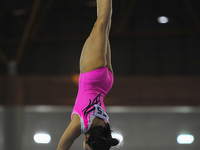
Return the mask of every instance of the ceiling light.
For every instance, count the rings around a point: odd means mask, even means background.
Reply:
[[[34,135],[34,141],[37,143],[42,144],[46,144],[50,143],[51,140],[51,136],[49,134],[45,133],[38,133]]]
[[[112,133],[112,137],[118,139],[120,143],[123,142],[123,136],[121,134],[117,133]]]
[[[169,19],[165,16],[161,16],[157,18],[157,21],[161,24],[165,24],[169,22]]]
[[[189,144],[193,143],[194,139],[194,136],[193,135],[185,134],[181,134],[183,135],[179,135],[177,138],[177,142],[180,144]]]

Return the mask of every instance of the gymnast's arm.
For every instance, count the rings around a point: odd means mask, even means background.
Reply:
[[[73,115],[73,117],[70,123],[65,131],[62,136],[59,143],[57,150],[69,150],[71,146],[75,140],[76,139],[80,136],[81,132],[81,128],[80,121],[79,117],[75,115]]]

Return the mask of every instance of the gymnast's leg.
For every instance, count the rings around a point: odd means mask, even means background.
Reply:
[[[107,55],[106,53],[107,66],[106,64],[107,68],[112,72],[113,75],[113,72],[111,60],[111,50],[109,38],[109,34],[111,25],[111,19],[107,30],[107,38],[108,36],[107,43]]]
[[[110,55],[110,46],[109,42],[108,35],[110,28],[111,23],[112,7],[112,0],[97,0],[97,19],[91,32],[83,47],[80,59],[80,72],[82,73],[94,70],[102,67],[107,66],[110,71],[112,71]]]

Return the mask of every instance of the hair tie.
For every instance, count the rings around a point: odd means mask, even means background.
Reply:
[[[103,139],[107,141],[107,139],[103,137],[100,137]]]

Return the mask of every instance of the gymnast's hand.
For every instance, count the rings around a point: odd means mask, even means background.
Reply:
[[[73,115],[72,119],[70,123],[62,136],[62,137],[59,143],[57,150],[69,150],[71,146],[75,140],[76,139],[80,136],[81,132],[81,126],[80,119],[78,115]]]

